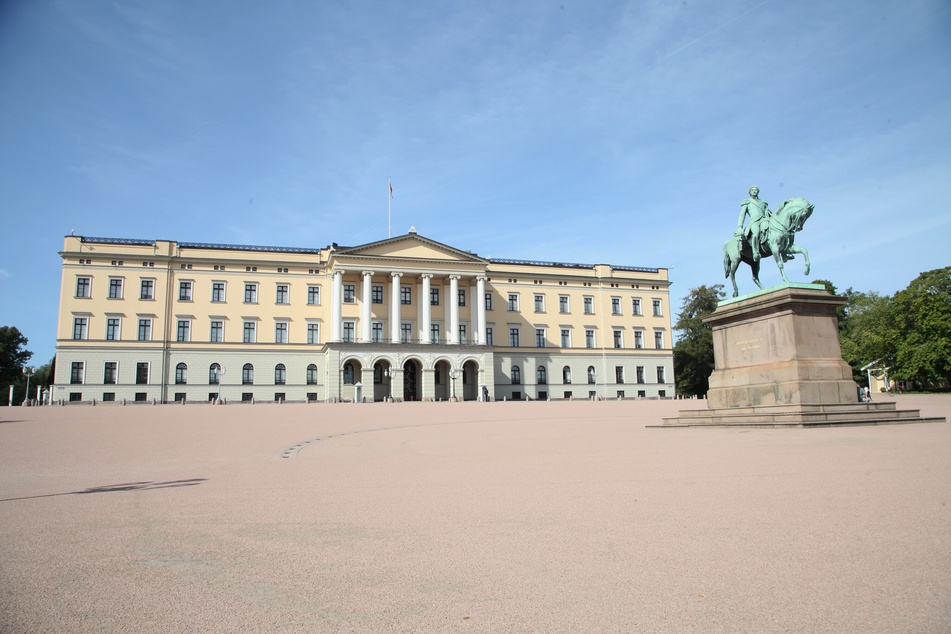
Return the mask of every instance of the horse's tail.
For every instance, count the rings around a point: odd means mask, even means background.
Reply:
[[[731,273],[732,265],[732,258],[730,252],[730,246],[734,239],[730,239],[724,244],[723,251],[724,256],[723,259],[725,278],[729,278]]]

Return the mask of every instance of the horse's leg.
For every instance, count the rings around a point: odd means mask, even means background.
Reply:
[[[782,259],[782,255],[777,249],[774,253],[774,259],[776,263],[781,275],[784,282],[788,283],[789,280],[784,270],[784,265]]]
[[[807,249],[798,245],[794,244],[787,250],[791,253],[801,253],[804,257],[805,262],[804,275],[809,275],[811,266],[810,264],[809,255]]]
[[[751,269],[754,282],[760,290],[764,288],[758,277],[760,269],[761,260],[756,260],[750,262]]]

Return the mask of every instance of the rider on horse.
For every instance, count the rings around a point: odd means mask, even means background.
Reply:
[[[768,208],[768,203],[758,198],[759,190],[758,186],[752,186],[749,190],[750,197],[741,203],[741,210],[734,236],[741,238],[745,235],[750,239],[753,261],[760,260],[761,248],[760,244],[762,229],[762,223],[766,222],[771,214]],[[747,216],[749,216],[749,222],[744,232],[743,223]]]

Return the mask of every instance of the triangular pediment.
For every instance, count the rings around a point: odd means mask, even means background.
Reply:
[[[340,259],[358,258],[363,259],[400,259],[433,262],[446,262],[480,264],[484,265],[487,261],[469,252],[463,251],[413,233],[412,233],[358,246],[340,249],[335,252],[333,257]]]

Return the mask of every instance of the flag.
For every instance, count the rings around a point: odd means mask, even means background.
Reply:
[[[393,198],[393,189],[392,184],[393,183],[389,182],[389,194],[390,198]]]

